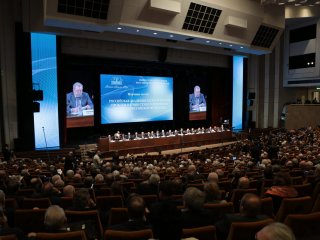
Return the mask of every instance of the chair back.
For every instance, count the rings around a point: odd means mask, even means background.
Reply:
[[[110,230],[106,230],[104,235],[105,239],[106,240],[146,240],[154,237],[151,229],[148,229],[136,231],[122,231],[112,230],[108,229]]]
[[[65,211],[68,223],[72,223],[76,225],[81,225],[81,226],[85,225],[86,226],[85,231],[88,239],[89,238],[90,239],[94,237],[94,238],[101,239],[103,236],[103,228],[100,219],[99,213],[97,210],[81,211],[67,211],[69,210]],[[76,229],[79,230],[81,229]]]
[[[96,201],[97,207],[100,211],[107,211],[114,207],[123,207],[123,203],[122,196],[118,195],[114,196],[100,196],[96,197]]]
[[[16,209],[16,210],[14,214],[14,226],[20,229],[26,234],[30,232],[40,232],[44,230],[44,217],[46,209]]]
[[[0,236],[0,240],[16,240],[19,239],[15,236],[17,235],[7,235],[5,236]]]
[[[152,204],[157,202],[158,200],[158,196],[156,195],[141,195],[141,196],[144,200],[146,205],[148,208],[151,207]]]
[[[312,192],[312,185],[309,183],[305,184],[295,185],[292,186],[297,190],[298,194],[299,197],[310,196],[311,196]]]
[[[312,196],[313,201],[314,203],[319,195],[320,191],[320,182],[318,182],[314,188],[312,195]]]
[[[216,203],[218,204],[212,203],[206,203],[204,204],[204,208],[209,210],[211,215],[215,217],[217,219],[221,218],[226,214],[233,213],[234,211],[233,204],[232,202],[228,202],[226,203]]]
[[[315,202],[312,209],[312,212],[320,212],[320,195],[318,195],[318,197]]]
[[[110,226],[123,223],[128,221],[128,212],[127,208],[111,208],[109,218],[108,225]]]
[[[269,198],[262,198],[261,201],[261,208],[260,212],[261,214],[269,216],[270,218],[274,218],[273,209],[273,201],[271,197],[267,197]]]
[[[40,240],[56,240],[60,239],[67,240],[87,240],[86,235],[84,231],[71,231],[73,232],[57,233],[46,233],[40,232],[35,234],[35,239]]]
[[[275,220],[269,218],[261,221],[251,222],[233,222],[231,225],[227,240],[254,240],[255,238],[255,234],[264,227],[274,221]]]
[[[73,198],[71,197],[61,197],[60,200],[60,204],[59,204],[63,209],[67,209],[71,207],[72,207],[73,203]]]
[[[210,225],[210,226],[199,227],[197,228],[183,229],[182,232],[182,238],[186,238],[193,237],[197,239],[206,240],[215,240],[217,239],[216,234],[216,229],[214,226]]]
[[[320,239],[320,230],[319,224],[320,220],[320,212],[314,212],[316,213],[304,214],[291,214],[287,216],[284,223],[290,227],[297,238],[302,239],[308,239],[308,237],[314,237],[313,239]],[[319,236],[318,238],[315,238],[315,236]]]
[[[311,212],[312,208],[312,199],[309,195],[305,197],[295,198],[286,198],[282,200],[280,207],[276,215],[275,220],[279,222],[284,222],[285,218],[290,214],[306,214]]]
[[[47,209],[51,204],[51,202],[49,198],[24,198],[22,202],[22,209],[34,209],[32,208]]]

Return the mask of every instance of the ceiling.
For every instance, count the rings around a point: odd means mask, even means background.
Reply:
[[[29,31],[39,31],[54,32],[58,34],[88,37],[104,40],[111,40],[123,42],[145,42],[159,46],[178,48],[192,48],[200,45],[209,48],[216,49],[222,53],[233,54],[254,54],[258,55],[270,53],[278,41],[285,27],[285,6],[275,5],[276,1],[244,0],[138,0],[112,0],[96,1],[104,4],[100,7],[93,5],[86,7],[87,3],[92,1],[79,0],[75,1],[67,0],[44,0],[38,5],[32,0],[27,0],[28,4],[23,1],[25,11],[28,11],[28,18]],[[297,20],[289,20],[290,25]],[[93,11],[96,8],[104,11]],[[74,2],[82,4],[77,6]],[[93,12],[87,12],[88,8]]]

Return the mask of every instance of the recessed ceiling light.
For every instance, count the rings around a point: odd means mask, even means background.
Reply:
[[[155,32],[152,34],[156,35],[159,33]]]
[[[222,45],[221,41],[220,43],[219,41],[219,45]]]
[[[207,39],[206,43],[210,43],[209,39],[208,41]]]
[[[139,28],[138,30],[137,28],[136,32],[140,32]]]
[[[173,38],[175,36],[172,34],[170,34],[170,38]]]
[[[245,47],[241,46],[239,47],[242,49]]]
[[[228,46],[232,47],[234,45],[231,44]]]
[[[295,2],[295,0],[288,0],[288,2]]]
[[[118,30],[122,30],[122,27],[117,27]]]
[[[320,4],[320,1],[316,1],[318,2],[315,2],[315,4]]]
[[[295,3],[295,6],[301,6],[301,4],[299,3]]]
[[[279,2],[278,5],[284,5],[286,3],[282,2]]]

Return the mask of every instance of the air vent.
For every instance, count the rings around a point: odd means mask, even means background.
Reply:
[[[191,2],[189,8],[188,12],[183,25],[183,29],[199,32],[210,34],[212,34],[213,33],[217,23],[221,14],[222,10],[217,9],[198,4]]]
[[[251,44],[252,45],[265,48],[270,48],[270,47],[272,44],[279,31],[278,29],[273,28],[261,25],[254,38]]]
[[[82,16],[92,18],[101,19],[106,20],[110,0],[58,0],[58,12],[73,15]]]

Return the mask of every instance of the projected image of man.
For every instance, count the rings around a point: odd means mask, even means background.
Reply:
[[[84,109],[85,110],[93,109],[93,104],[88,93],[84,92],[83,91],[83,85],[79,82],[77,82],[73,84],[73,92],[68,93],[67,96],[67,114],[70,115],[81,115]]]
[[[206,102],[204,94],[203,94],[199,91],[201,90],[199,86],[195,86],[194,89],[194,93],[190,94],[189,95],[189,100],[190,112],[206,111]]]

